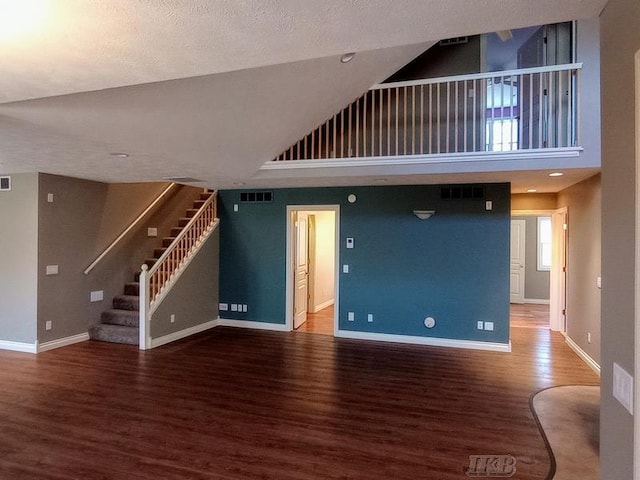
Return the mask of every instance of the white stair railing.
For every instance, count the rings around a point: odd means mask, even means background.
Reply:
[[[139,317],[140,333],[139,344],[141,350],[151,348],[150,325],[152,315],[201,247],[218,225],[217,212],[217,195],[215,191],[206,201],[158,260],[149,268],[146,264],[142,265],[142,271],[140,277],[140,313]]]
[[[361,158],[522,150],[575,147],[580,145],[578,104],[581,64],[573,64],[456,76],[376,85],[354,102],[276,157],[274,161],[316,160],[357,157]]]

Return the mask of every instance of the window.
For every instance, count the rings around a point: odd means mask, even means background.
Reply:
[[[552,242],[551,217],[537,217],[537,242],[538,246],[537,263],[537,271],[550,271],[552,259]]]

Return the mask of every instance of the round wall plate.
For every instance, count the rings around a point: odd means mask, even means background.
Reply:
[[[347,198],[348,202],[352,204],[356,202],[357,198],[355,194],[349,194]]]
[[[426,328],[433,328],[435,325],[436,324],[435,319],[431,317],[427,317],[424,321],[424,324]]]

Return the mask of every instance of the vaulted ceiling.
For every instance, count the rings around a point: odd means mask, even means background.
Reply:
[[[0,12],[0,76],[0,173],[45,172],[110,182],[129,181],[155,181],[174,176],[198,178],[213,188],[229,187],[238,182],[250,182],[260,166],[374,84],[390,75],[438,40],[444,38],[597,16],[607,0],[410,0],[328,0],[324,1],[208,0],[94,0],[23,0],[11,3],[33,7],[21,21],[11,20],[9,12]],[[350,64],[339,63],[340,56],[347,52],[358,52]],[[129,158],[112,157],[113,152],[129,152]]]

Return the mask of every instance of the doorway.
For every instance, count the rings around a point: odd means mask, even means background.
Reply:
[[[547,328],[562,332],[566,331],[566,275],[567,253],[567,225],[568,217],[566,208],[552,210],[528,210],[512,211],[511,230],[510,308],[511,312],[511,326],[522,327]]]
[[[337,327],[339,241],[339,205],[326,205],[314,206],[302,205],[287,207],[287,313],[287,328],[292,331],[330,335],[334,335]]]

